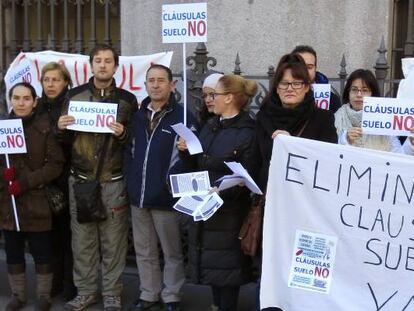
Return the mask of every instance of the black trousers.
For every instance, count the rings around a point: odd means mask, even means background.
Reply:
[[[32,254],[34,261],[36,265],[47,265],[51,264],[52,254],[52,242],[51,231],[37,232],[22,232],[3,230],[5,245],[7,264],[12,265],[21,264],[25,264],[25,252],[26,240],[28,244],[30,253]]]
[[[237,311],[238,298],[239,294],[240,288],[239,286],[233,287],[222,287],[212,286],[213,297],[213,301],[216,306],[218,306],[219,310],[220,311]]]
[[[53,282],[54,290],[58,291],[68,286],[70,288],[74,288],[73,281],[73,258],[71,240],[70,217],[69,210],[65,210],[62,214],[54,215],[52,219],[52,235],[53,233],[52,244],[53,256],[52,260]]]

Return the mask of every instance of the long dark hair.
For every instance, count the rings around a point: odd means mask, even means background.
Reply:
[[[358,80],[356,79],[361,79],[371,91],[372,95],[370,96],[378,97],[380,96],[380,92],[379,88],[378,83],[374,75],[370,70],[362,69],[358,69],[354,71],[353,71],[348,78],[344,88],[343,95],[343,103],[349,103],[349,94],[353,81]]]

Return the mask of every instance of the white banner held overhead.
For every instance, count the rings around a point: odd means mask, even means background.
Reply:
[[[410,128],[414,128],[414,99],[391,98],[369,97],[364,97],[362,120],[362,126],[363,132],[367,134],[401,136],[411,136]]]
[[[294,137],[279,135],[274,142],[268,182],[264,219],[262,276],[260,298],[261,308],[278,307],[284,310],[304,311],[313,310],[357,311],[378,310],[385,311],[410,310],[414,309],[413,289],[412,282],[414,274],[414,196],[414,160],[409,156],[326,143]]]
[[[162,6],[162,43],[175,43],[198,42],[207,42],[207,3],[188,3],[186,4],[170,4]]]
[[[63,53],[52,51],[43,51],[34,53],[22,52],[14,59],[5,76],[6,89],[9,90],[14,84],[25,81],[31,83],[35,88],[38,96],[42,95],[41,78],[41,71],[44,65],[50,62],[56,62],[64,64],[67,68],[71,76],[74,87],[87,83],[92,74],[89,61],[89,56],[78,54]],[[172,52],[164,52],[155,54],[139,56],[119,56],[119,66],[114,76],[117,86],[133,93],[140,103],[147,95],[144,84],[146,70],[150,67],[151,63],[161,64],[169,67],[172,57]]]

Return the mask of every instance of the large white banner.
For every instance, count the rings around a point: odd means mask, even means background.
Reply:
[[[263,261],[260,298],[261,308],[279,307],[286,311],[306,311],[313,310],[332,311],[391,311],[414,310],[414,158],[409,156],[338,145],[280,135],[274,142],[273,155],[271,160],[264,218],[263,247]]]
[[[24,81],[31,83],[35,88],[38,96],[42,95],[42,89],[40,81],[42,67],[49,62],[56,62],[64,64],[70,72],[74,87],[86,83],[92,75],[89,59],[87,55],[63,53],[52,51],[42,51],[33,53],[25,52],[21,52],[15,59],[10,66],[5,76],[6,87],[7,91],[16,83]],[[163,52],[155,54],[139,56],[120,56],[118,69],[114,77],[118,87],[125,89],[135,94],[140,103],[147,95],[144,84],[145,80],[145,74],[151,63],[161,64],[169,67],[172,57],[173,52]]]

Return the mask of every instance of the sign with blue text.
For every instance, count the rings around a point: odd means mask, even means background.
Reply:
[[[316,84],[316,83],[311,85],[314,93],[315,103],[316,106],[321,109],[329,110],[330,104],[331,85],[329,84]]]
[[[198,42],[207,42],[207,3],[190,3],[186,4],[178,4],[162,5],[162,43],[175,43]]]
[[[73,125],[67,126],[67,129],[71,130],[87,132],[102,133],[113,133],[113,131],[108,127],[111,123],[116,122],[117,109],[118,105],[114,103],[91,102],[83,101],[70,101],[68,109],[68,115],[75,117],[75,122]]]
[[[365,134],[402,136],[413,136],[409,129],[414,128],[414,99],[391,98],[369,97],[364,97],[363,105],[362,122],[361,126]]]
[[[334,144],[283,135],[278,135],[274,142],[264,212],[262,269],[260,298],[261,308],[278,307],[283,310],[306,311],[312,310],[359,311],[402,311],[414,310],[414,290],[413,286],[414,268],[414,164],[412,156]]]
[[[7,154],[26,153],[26,147],[23,127],[21,119],[12,119],[8,120],[0,120],[0,154]]]

